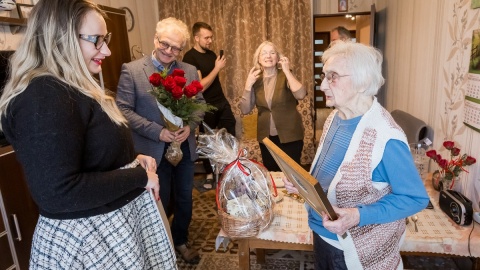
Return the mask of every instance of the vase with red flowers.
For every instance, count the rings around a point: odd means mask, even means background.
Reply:
[[[451,189],[454,187],[456,180],[458,183],[458,178],[461,172],[468,172],[465,167],[476,163],[476,159],[473,157],[466,154],[460,155],[460,149],[456,147],[454,141],[444,141],[443,145],[445,149],[449,150],[450,156],[449,160],[444,158],[434,150],[427,151],[426,155],[437,163],[440,168],[440,170],[435,171],[432,179],[434,188],[439,189]]]

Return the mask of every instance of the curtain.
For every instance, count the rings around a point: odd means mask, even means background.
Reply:
[[[291,68],[297,79],[303,83],[307,90],[307,97],[299,103],[297,108],[302,116],[305,131],[304,146],[301,163],[308,164],[312,162],[315,152],[313,122],[313,90],[314,85],[313,74],[313,48],[312,9],[310,0],[255,0],[243,1],[221,0],[173,0],[171,1],[158,1],[160,20],[169,17],[175,17],[185,22],[189,28],[197,21],[202,21],[211,25],[214,31],[214,41],[211,49],[218,54],[220,49],[224,49],[227,60],[226,66],[220,74],[220,79],[225,95],[231,104],[235,115],[240,115],[239,102],[249,70],[253,67],[253,55],[257,47],[265,40],[269,40],[276,44],[282,54],[288,57],[291,63]],[[189,50],[193,44],[192,38],[187,44],[185,51]]]

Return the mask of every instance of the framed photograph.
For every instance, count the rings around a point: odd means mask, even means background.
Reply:
[[[321,186],[319,182],[283,151],[268,138],[264,138],[263,142],[285,175],[291,183],[293,183],[298,190],[300,194],[305,200],[320,216],[322,212],[327,213],[331,220],[336,220],[338,217]],[[346,234],[342,236],[345,238]]]
[[[347,12],[348,10],[348,1],[346,0],[338,0],[338,12]]]
[[[16,3],[17,7],[19,18],[24,19],[28,19],[30,15],[31,11],[34,6],[35,5],[30,5],[26,4]]]

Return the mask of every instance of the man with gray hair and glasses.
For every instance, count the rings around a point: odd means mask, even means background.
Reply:
[[[153,41],[155,48],[152,52],[142,58],[123,65],[117,91],[116,102],[128,121],[132,131],[136,151],[154,157],[157,162],[157,172],[160,184],[160,198],[168,216],[173,211],[173,219],[171,227],[173,241],[175,248],[187,263],[198,263],[200,258],[198,252],[188,244],[188,230],[192,215],[192,194],[194,171],[194,162],[198,157],[196,151],[195,130],[199,124],[198,122],[191,122],[174,132],[167,129],[161,112],[157,106],[156,98],[148,92],[152,87],[149,81],[149,76],[156,72],[160,72],[166,69],[170,75],[174,69],[182,69],[185,73],[186,85],[195,80],[200,81],[196,68],[189,64],[176,60],[190,36],[187,26],[180,20],[170,17],[157,22],[156,31]],[[165,157],[166,150],[173,140],[181,143],[181,149],[183,153],[183,159],[174,167]],[[200,92],[195,98],[206,102]],[[199,114],[203,120],[203,113]],[[172,194],[174,203],[170,199]]]

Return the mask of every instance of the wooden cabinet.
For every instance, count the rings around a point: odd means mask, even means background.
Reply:
[[[15,263],[16,269],[28,269],[28,265],[30,254],[31,244],[35,227],[39,216],[38,208],[31,197],[27,187],[22,169],[11,146],[0,147],[0,208],[2,220],[0,223],[0,269],[7,269]]]

